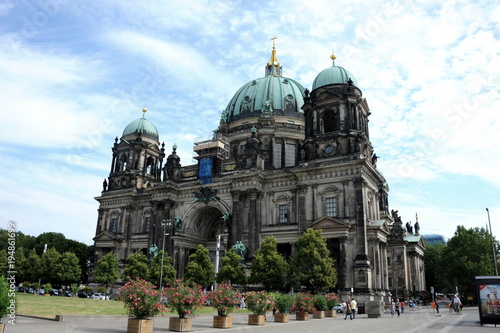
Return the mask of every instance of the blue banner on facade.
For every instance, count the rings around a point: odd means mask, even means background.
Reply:
[[[200,159],[199,170],[199,177],[201,181],[202,184],[206,184],[211,183],[212,169],[212,159],[210,158]]]

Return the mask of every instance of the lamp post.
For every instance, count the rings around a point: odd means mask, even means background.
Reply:
[[[215,264],[215,274],[216,276],[219,271],[219,262],[220,250],[221,240],[221,236],[222,235],[218,234],[216,239],[217,239],[216,243],[216,247]],[[215,280],[214,286],[214,290],[217,289],[217,283]]]
[[[496,251],[495,246],[493,240],[491,225],[490,217],[489,213],[489,209],[487,207],[486,209],[488,216],[490,236],[491,241],[492,245],[493,255],[495,271],[495,275],[498,276],[497,262],[496,257]]]
[[[169,231],[171,227],[171,220],[169,219],[164,219],[161,223],[162,232],[163,236],[162,245],[162,253],[161,264],[160,277],[159,286],[161,291],[162,289],[163,267],[164,262],[165,244],[165,239],[168,234],[169,236],[169,233],[165,233],[165,230]]]

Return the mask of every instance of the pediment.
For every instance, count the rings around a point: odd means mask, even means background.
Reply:
[[[103,231],[105,232],[101,232],[100,234],[93,238],[94,241],[98,241],[102,242],[109,241],[113,241],[117,240],[117,236],[115,234],[108,231]]]
[[[339,219],[332,217],[327,216],[323,216],[308,225],[306,228],[327,230],[338,229],[347,229],[351,227],[348,223],[346,223]]]

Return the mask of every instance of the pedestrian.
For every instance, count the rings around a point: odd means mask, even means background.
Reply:
[[[398,317],[399,319],[401,312],[401,303],[399,299],[396,299],[395,306],[395,310]]]
[[[404,313],[405,308],[405,304],[406,305],[404,300],[402,300],[401,303],[401,313]]]
[[[436,312],[439,313],[439,309],[440,303],[438,299],[437,298],[435,302],[436,308]]]
[[[358,309],[357,303],[354,298],[353,298],[350,303],[352,312],[352,319],[355,319],[356,318],[356,314]]]
[[[432,301],[431,303],[432,313],[434,313],[436,308],[436,302]]]
[[[351,321],[353,319],[352,316],[352,310],[350,302],[350,300],[348,300],[345,307],[345,316],[344,320],[348,319],[347,318],[347,316],[349,316]]]
[[[394,299],[392,299],[390,305],[390,312],[392,316],[393,317],[394,317],[395,311],[395,303]]]
[[[458,294],[455,294],[453,301],[455,307],[455,311],[458,313],[460,313],[462,308],[462,304]]]

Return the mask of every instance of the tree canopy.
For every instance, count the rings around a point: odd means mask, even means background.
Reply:
[[[289,270],[289,265],[285,259],[277,250],[277,239],[272,236],[267,236],[261,244],[259,249],[255,253],[254,259],[251,264],[251,270],[250,283],[262,283],[267,290],[277,290],[283,288],[286,283],[286,277]]]
[[[128,256],[126,260],[126,265],[124,269],[124,281],[136,280],[137,278],[146,279],[148,275],[148,259],[144,253],[140,250],[137,250],[136,252]]]
[[[94,271],[94,282],[102,284],[106,287],[113,285],[117,281],[120,276],[120,271],[117,258],[112,252],[110,252],[102,257],[98,262]]]
[[[153,259],[150,263],[148,273],[148,281],[161,288],[161,285],[165,285],[175,280],[177,273],[175,269],[172,264],[172,259],[165,251],[165,253],[161,250]],[[163,261],[163,274],[161,274],[162,260],[162,254],[164,254]],[[160,276],[161,275],[162,283],[160,286]]]
[[[215,280],[215,271],[214,264],[211,260],[209,256],[209,251],[204,246],[200,244],[195,252],[189,256],[189,260],[186,266],[185,273],[185,279],[195,283],[202,286],[209,286],[213,284]]]
[[[302,285],[313,291],[319,291],[334,287],[337,282],[337,273],[334,266],[334,259],[330,257],[330,253],[327,247],[326,240],[322,235],[322,230],[307,229],[306,232],[297,239],[296,253],[291,259],[291,264],[293,271],[291,275],[293,284],[298,287]]]
[[[241,264],[242,259],[240,255],[236,253],[234,249],[230,248],[226,254],[221,260],[221,267],[216,277],[217,282],[220,283],[224,282],[234,284],[241,285],[245,285],[247,280],[245,273],[245,267]]]

